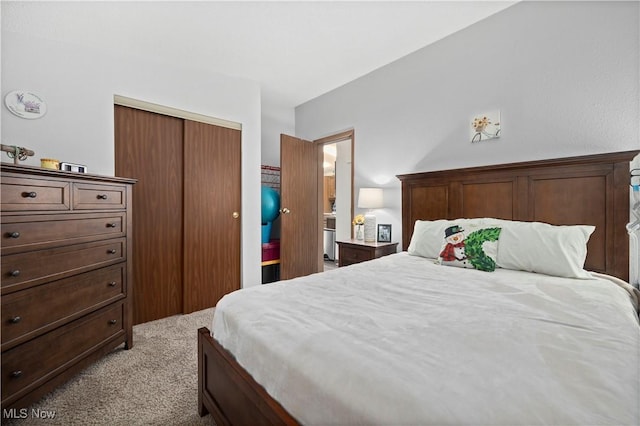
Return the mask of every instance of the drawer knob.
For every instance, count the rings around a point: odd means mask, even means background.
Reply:
[[[11,238],[12,238],[16,239],[20,237],[20,233],[18,232],[12,232],[7,235]]]
[[[29,192],[24,192],[22,193],[23,197],[28,198],[35,198],[37,197],[37,193],[33,191]]]
[[[106,194],[98,194],[96,199],[107,200],[107,198],[108,198]]]
[[[109,324],[113,325],[117,324],[117,320],[115,319],[111,319],[110,321],[109,319]]]
[[[111,287],[115,287],[117,283],[114,281],[112,281],[108,283],[108,286]]]
[[[20,322],[22,318],[20,316],[17,316],[10,318],[9,322],[12,324],[16,324]]]
[[[20,370],[16,370],[12,372],[11,375],[12,378],[18,378],[22,376],[23,372]]]
[[[108,223],[107,226],[109,228],[116,228],[117,226],[117,224],[115,223]]]
[[[113,254],[117,253],[117,250],[115,249],[110,249],[106,252],[109,254]]]
[[[14,277],[18,277],[20,274],[20,270],[14,270],[10,272],[10,276]]]

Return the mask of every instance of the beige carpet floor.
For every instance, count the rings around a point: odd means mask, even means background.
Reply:
[[[30,407],[27,419],[18,420],[1,419],[3,425],[201,425],[215,425],[210,415],[200,418],[197,412],[197,328],[204,326],[209,327],[213,316],[213,308],[186,315],[179,315],[134,326],[134,344],[131,350],[117,349],[112,352]],[[41,419],[32,417],[32,410],[44,410],[55,413],[54,419]]]

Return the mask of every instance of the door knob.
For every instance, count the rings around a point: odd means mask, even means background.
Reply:
[[[232,217],[235,219],[239,218],[240,215],[239,212],[235,211],[237,212],[234,212],[232,213]]]
[[[280,209],[280,212],[284,214],[289,214],[290,212],[291,211],[287,208],[284,208]]]

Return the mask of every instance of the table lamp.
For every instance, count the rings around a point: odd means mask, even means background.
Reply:
[[[365,215],[364,232],[364,242],[376,242],[376,218],[372,211],[373,209],[382,208],[383,206],[383,190],[380,188],[360,188],[358,200],[358,208],[369,209]]]

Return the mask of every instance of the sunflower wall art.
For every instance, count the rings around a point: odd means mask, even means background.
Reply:
[[[471,123],[471,142],[473,143],[500,137],[501,128],[500,119],[500,111],[494,111],[492,112],[483,114],[479,114],[474,117]]]

